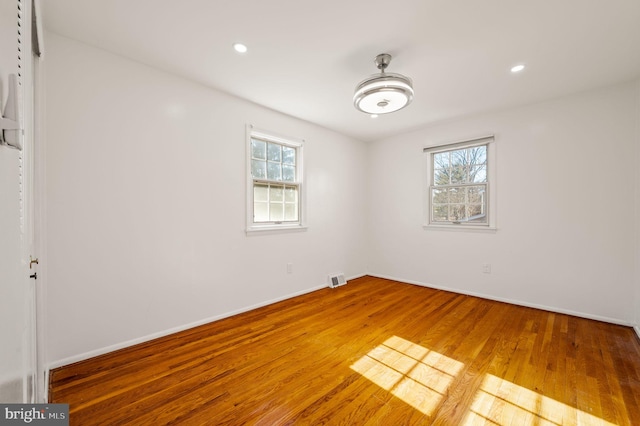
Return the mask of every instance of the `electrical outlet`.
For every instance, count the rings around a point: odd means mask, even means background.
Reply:
[[[290,274],[292,273],[292,267],[293,267],[292,263],[287,263],[287,273]]]
[[[490,274],[491,272],[491,264],[486,263],[482,265],[482,271],[483,273]]]

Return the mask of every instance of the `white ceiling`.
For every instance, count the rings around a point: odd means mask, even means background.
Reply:
[[[442,120],[534,102],[640,77],[640,0],[323,0],[43,0],[44,26],[49,30],[193,80],[256,103],[366,141],[375,140]],[[377,72],[373,60],[378,53],[390,53],[394,57],[387,71],[412,77],[416,94],[413,104],[403,110],[374,119],[354,109],[352,101],[354,86],[366,77]],[[248,54],[235,54],[231,45],[239,40],[249,46]],[[512,75],[508,69],[519,62],[528,65],[524,72]]]

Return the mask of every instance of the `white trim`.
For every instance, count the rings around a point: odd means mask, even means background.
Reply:
[[[448,151],[455,149],[462,149],[466,148],[485,144],[484,141],[488,143],[495,140],[495,135],[492,134],[481,137],[477,137],[472,139],[450,142],[438,145],[424,147],[423,152],[435,153]]]
[[[49,395],[50,375],[50,368],[47,366],[44,370],[44,383],[45,385],[43,391],[43,399],[40,403],[48,403],[49,399]]]
[[[25,143],[28,139],[31,172],[30,181],[30,190],[31,194],[29,198],[30,208],[31,246],[24,255],[26,262],[29,255],[40,260],[34,267],[32,271],[29,267],[29,273],[37,273],[37,279],[34,283],[34,343],[35,351],[33,360],[35,369],[33,387],[35,403],[47,403],[49,386],[46,353],[46,299],[47,283],[46,264],[45,199],[46,177],[45,162],[46,144],[44,140],[45,76],[42,56],[38,56],[33,52],[31,40],[29,44],[28,55],[22,59],[25,64],[24,83],[25,108],[29,110],[24,113]],[[29,14],[29,38],[33,35],[31,30],[33,13],[35,13],[40,50],[43,51],[41,15],[41,10],[40,0],[36,0],[32,3],[28,2],[29,6],[36,7],[23,11]]]
[[[467,295],[489,300],[542,310],[555,313],[568,315],[620,325],[627,326],[634,326],[631,322],[620,319],[589,314],[545,305],[530,303],[519,300],[498,297],[481,293],[468,291],[449,287],[430,284],[417,281],[382,275],[368,273],[373,277],[391,280],[409,284],[416,285],[433,289],[446,291],[458,294]],[[635,331],[638,332],[637,326]]]
[[[87,352],[51,362],[48,367],[47,374],[48,378],[48,370],[57,368],[77,362],[83,361],[94,357],[129,347],[193,328],[210,323],[279,302],[316,291],[329,287],[327,283],[260,303],[259,303],[232,311],[168,329],[137,338]],[[350,280],[366,276],[368,274],[360,274],[346,279]]]
[[[353,280],[368,276],[370,275],[366,273],[361,273],[363,274],[359,274],[348,277],[345,277],[345,279],[347,282]],[[328,284],[327,285],[328,287]]]
[[[300,232],[305,231],[309,228],[307,226],[295,225],[277,225],[270,224],[263,226],[252,226],[248,227],[245,231],[247,235],[268,234],[284,233],[293,232]]]
[[[35,159],[34,169],[35,175],[34,208],[35,256],[39,259],[38,270],[38,284],[36,288],[36,322],[37,372],[38,376],[36,384],[38,402],[44,403],[48,401],[49,383],[49,370],[47,366],[47,358],[46,341],[47,333],[46,306],[48,283],[47,276],[47,250],[46,241],[47,235],[46,222],[46,147],[44,119],[45,115],[45,79],[43,61],[43,55],[35,59],[34,70],[34,126],[34,147]],[[40,47],[42,53],[44,48],[41,42]],[[40,30],[39,34],[44,31]]]
[[[640,326],[636,326],[634,327],[633,327],[639,339],[640,339]]]
[[[292,147],[298,147],[304,145],[305,140],[300,138],[295,138],[279,134],[275,132],[267,131],[256,127],[251,124],[247,124],[247,131],[249,135],[252,135],[258,139],[264,139],[284,145]]]
[[[433,230],[467,232],[482,232],[493,233],[497,232],[498,228],[494,227],[490,227],[477,225],[460,225],[438,224],[426,224],[422,226],[424,229]]]

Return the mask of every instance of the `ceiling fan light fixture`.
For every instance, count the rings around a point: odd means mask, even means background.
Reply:
[[[353,99],[355,108],[367,114],[384,114],[397,111],[409,105],[413,99],[414,93],[411,79],[400,74],[390,73],[385,73],[385,70],[392,58],[390,54],[381,54],[376,57],[375,62],[381,72],[370,77],[364,80],[357,85]]]

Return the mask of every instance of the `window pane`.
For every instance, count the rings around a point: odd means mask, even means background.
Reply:
[[[253,139],[252,140],[252,158],[261,159],[266,159],[266,142]]]
[[[280,163],[273,163],[269,162],[267,168],[267,178],[270,180],[281,181],[282,179],[282,174],[281,176],[282,169]]]
[[[266,176],[266,164],[264,161],[256,160],[252,160],[251,164],[252,172],[252,177],[255,178],[260,179],[264,179]]]
[[[450,176],[449,169],[435,169],[434,174],[434,184],[437,185],[446,185],[450,184]]]
[[[484,214],[484,210],[482,205],[478,204],[472,204],[468,205],[468,209],[469,219],[470,222],[482,223],[486,223],[487,219],[486,214]]]
[[[465,197],[465,192],[466,192],[464,187],[457,187],[453,188],[449,188],[449,202],[451,203],[455,203],[462,204],[466,202]]]
[[[482,165],[478,166],[473,166],[470,170],[469,184],[470,183],[476,183],[485,182],[487,181],[486,166],[487,165]]]
[[[283,165],[282,168],[282,180],[284,181],[291,182],[295,181],[295,166],[289,165]]]
[[[484,204],[485,200],[485,186],[474,186],[472,187],[468,187],[468,202],[472,204]]]
[[[285,189],[285,201],[288,202],[297,202],[298,197],[297,196],[298,189],[295,187],[287,186]]]
[[[283,200],[283,187],[281,186],[271,186],[270,191],[270,201],[273,202],[282,202]]]
[[[282,161],[282,154],[281,156],[282,149],[281,145],[270,143],[268,145],[268,159],[269,161],[280,162]]]
[[[282,221],[284,220],[284,216],[283,205],[282,203],[272,203],[274,202],[270,203],[270,220],[273,221]]]
[[[450,159],[450,154],[449,152],[446,152],[442,153],[438,153],[434,154],[434,167],[437,168],[444,169],[448,169],[450,164],[449,157]]]
[[[287,221],[297,221],[298,219],[298,213],[297,204],[294,204],[289,203],[285,204],[285,216],[284,220]]]
[[[264,202],[268,201],[268,185],[258,184],[254,184],[254,201],[259,202]]]
[[[464,165],[458,164],[460,165],[456,165],[452,166],[451,171],[451,182],[452,184],[459,183],[464,183],[468,182],[467,171],[467,167]]]
[[[435,204],[443,204],[448,203],[448,190],[446,189],[440,189],[434,188],[432,191],[432,202]]]
[[[468,149],[469,164],[474,165],[486,164],[486,150],[487,148],[485,144],[484,146],[473,147]]]
[[[462,220],[466,218],[466,212],[465,205],[463,204],[453,204],[449,205],[449,211],[450,217],[448,218],[452,221],[458,221]]]
[[[284,146],[282,148],[282,157],[283,155],[282,161],[283,163],[288,164],[295,165],[296,163],[296,150],[297,149]]]
[[[433,213],[433,221],[437,222],[441,222],[448,221],[448,205],[438,205],[434,204]]]
[[[456,166],[468,164],[466,158],[466,149],[451,151],[451,162],[452,166]]]
[[[254,202],[254,222],[268,222],[269,220],[268,203],[264,202]]]

